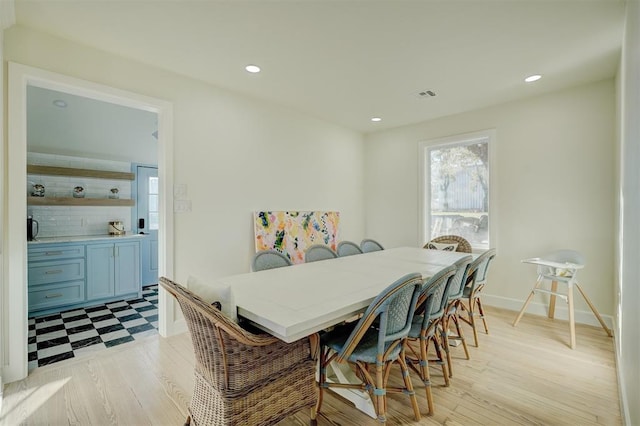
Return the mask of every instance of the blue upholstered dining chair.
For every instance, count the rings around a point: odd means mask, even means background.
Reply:
[[[409,395],[416,420],[420,420],[420,414],[404,355],[406,340],[422,285],[421,273],[413,273],[402,277],[382,291],[369,306],[358,322],[347,323],[321,335],[320,340],[319,381],[319,393],[316,414],[320,413],[324,389],[333,387],[350,387],[368,392],[374,404],[378,421],[386,422],[386,392],[403,392]],[[328,365],[333,362],[347,362],[355,369],[358,376],[364,381],[360,384],[339,384],[328,381],[326,371]],[[404,387],[388,387],[387,382],[393,363],[399,363],[402,372]]]
[[[478,315],[482,320],[485,331],[488,335],[488,328],[480,297],[482,291],[486,285],[488,269],[496,254],[496,249],[488,249],[477,257],[472,263],[469,268],[467,283],[464,292],[459,308],[467,312],[467,317],[459,316],[463,321],[469,324],[472,328],[474,336],[475,346],[478,347],[478,337],[475,316]],[[466,306],[464,302],[466,298]]]
[[[364,253],[366,253],[376,251],[384,250],[384,248],[381,244],[376,241],[372,239],[363,239],[360,244],[360,247]]]
[[[441,365],[446,386],[450,385],[446,362],[442,354],[442,346],[448,342],[440,342],[441,335],[438,331],[438,327],[445,310],[447,298],[447,292],[450,288],[451,283],[458,270],[458,266],[452,265],[442,269],[425,282],[418,300],[416,310],[409,333],[407,349],[405,357],[409,367],[419,375],[425,387],[429,414],[434,412],[429,366],[429,359],[428,350],[429,342],[433,343],[437,358],[437,363]]]
[[[328,246],[321,244],[314,244],[307,248],[305,252],[305,262],[311,262],[329,259],[333,259],[338,257],[338,254]]]
[[[339,257],[349,256],[351,255],[362,254],[363,252],[359,246],[355,243],[350,241],[341,241],[337,246],[337,253]]]
[[[465,288],[468,282],[468,275],[473,258],[470,254],[455,262],[454,265],[457,269],[456,273],[452,279],[450,285],[445,306],[445,309],[440,321],[440,328],[444,347],[447,359],[449,377],[453,376],[452,362],[450,350],[449,340],[460,340],[462,343],[467,361],[470,357],[466,341],[460,325],[461,300],[463,296]],[[451,322],[455,327],[455,334],[450,330]]]
[[[288,257],[281,253],[275,250],[264,250],[262,251],[258,251],[254,256],[252,263],[252,271],[258,271],[272,269],[287,266],[291,266],[292,263]]]

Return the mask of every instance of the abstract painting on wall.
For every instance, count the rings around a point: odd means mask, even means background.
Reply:
[[[288,256],[293,263],[304,263],[304,251],[312,244],[324,244],[336,251],[338,232],[339,212],[307,211],[260,211],[254,213],[255,244],[256,251],[274,249]]]

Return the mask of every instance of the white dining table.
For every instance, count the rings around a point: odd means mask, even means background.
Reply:
[[[216,280],[218,284],[230,286],[237,306],[238,315],[251,321],[258,327],[286,342],[292,342],[350,318],[366,309],[376,296],[388,286],[408,273],[418,272],[426,279],[468,254],[464,253],[430,250],[414,247],[399,247],[385,250],[261,271],[230,276]]]
[[[234,297],[238,315],[247,319],[261,329],[287,342],[295,341],[352,318],[366,309],[376,296],[392,283],[409,273],[420,273],[424,280],[469,254],[412,247],[399,247],[379,251],[230,276],[217,280],[217,285],[230,286]],[[376,419],[375,408],[367,392],[354,389],[332,388],[332,390],[352,402],[356,408]],[[359,383],[359,379],[348,366],[334,363],[327,367],[327,381]]]

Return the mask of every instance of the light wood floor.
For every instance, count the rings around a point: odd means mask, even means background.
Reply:
[[[464,360],[462,346],[452,348],[454,356],[454,376],[450,387],[444,388],[440,371],[433,368],[435,416],[423,416],[419,424],[476,425],[621,425],[621,420],[612,340],[600,328],[577,325],[577,349],[568,349],[568,327],[566,322],[526,315],[516,329],[510,326],[516,312],[488,308],[488,315],[491,335],[480,334],[480,348],[470,347],[471,361]],[[186,415],[186,407],[191,396],[193,355],[190,341],[186,333],[166,339],[155,337],[34,370],[26,380],[6,385],[0,425],[181,425]],[[324,417],[319,418],[319,425],[373,425],[377,422],[356,410],[339,398],[329,394],[323,406]],[[388,424],[415,424],[407,397],[402,395],[390,395]],[[285,426],[308,424],[309,410],[304,410],[280,423]],[[418,380],[414,379],[422,412],[426,413],[426,399]],[[466,328],[467,337],[471,337],[470,329]]]

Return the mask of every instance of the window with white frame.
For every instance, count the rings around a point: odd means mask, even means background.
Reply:
[[[492,138],[492,132],[488,131],[421,143],[421,162],[422,188],[421,193],[423,210],[422,219],[422,235],[425,242],[442,235],[458,235],[468,240],[474,249],[489,249],[490,187],[490,142]]]

